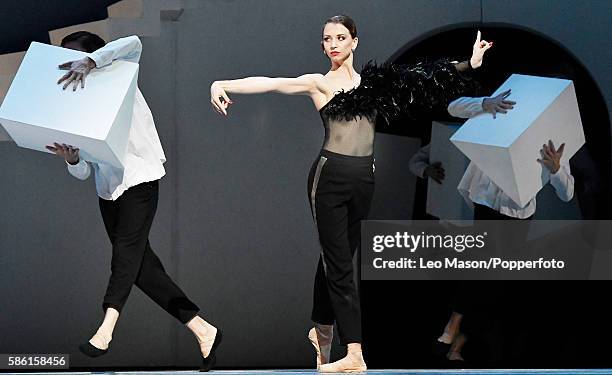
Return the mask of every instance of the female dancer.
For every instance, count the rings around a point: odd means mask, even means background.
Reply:
[[[252,77],[235,80],[213,82],[211,86],[211,104],[220,113],[226,115],[231,101],[226,93],[249,94],[272,92],[309,95],[321,116],[325,127],[325,141],[319,157],[312,166],[308,182],[309,198],[322,249],[315,280],[312,319],[316,326],[307,334],[317,353],[317,368],[322,372],[354,372],[367,370],[361,350],[361,322],[359,298],[354,284],[352,259],[360,240],[360,221],[367,217],[374,188],[373,146],[375,129],[375,119],[378,113],[389,120],[401,113],[411,114],[418,110],[430,110],[436,107],[445,108],[450,100],[468,93],[473,83],[458,74],[480,66],[485,51],[492,45],[477,38],[470,61],[457,64],[439,61],[430,66],[419,64],[413,67],[388,65],[380,67],[370,64],[366,65],[359,76],[353,67],[353,55],[358,45],[356,26],[351,18],[340,14],[325,21],[321,43],[324,54],[330,59],[331,67],[327,74],[308,74],[295,78]],[[347,345],[347,356],[335,363],[328,363],[334,322],[336,322],[341,345]]]
[[[158,181],[166,174],[163,165],[166,159],[153,120],[152,114],[141,92],[137,88],[135,100],[124,171],[102,163],[89,163],[79,158],[79,149],[69,145],[56,143],[46,148],[65,159],[69,173],[81,180],[86,180],[94,169],[101,214],[112,245],[111,275],[103,302],[104,320],[93,337],[78,348],[87,356],[98,357],[107,352],[117,320],[133,285],[137,286],[163,309],[187,326],[194,334],[199,343],[203,359],[201,371],[208,371],[216,360],[215,351],[222,338],[221,331],[198,316],[199,309],[171,279],[151,247],[148,238],[158,203]],[[97,35],[82,31],[67,35],[62,41],[62,47],[88,52],[87,57],[60,65],[60,69],[69,70],[57,83],[64,83],[64,89],[71,85],[74,92],[79,85],[84,88],[85,77],[93,69],[106,66],[118,59],[138,63],[143,48],[139,38],[134,36],[118,39],[107,44]]]

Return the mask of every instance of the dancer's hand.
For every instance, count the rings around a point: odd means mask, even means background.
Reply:
[[[220,114],[227,115],[227,109],[230,105],[234,103],[233,101],[229,99],[228,95],[218,82],[214,81],[212,84],[210,89],[211,95],[211,103],[214,109]]]
[[[492,47],[493,42],[488,42],[485,40],[481,40],[481,33],[478,29],[476,41],[473,46],[473,52],[470,61],[471,66],[475,69],[480,67],[482,65],[484,54],[488,49]]]
[[[507,113],[507,111],[513,109],[516,102],[505,99],[511,94],[511,89],[510,89],[494,97],[486,98],[483,101],[482,106],[484,111],[492,114],[495,119],[497,113]]]
[[[426,167],[426,168],[424,172],[424,177],[427,177],[431,178],[439,184],[441,184],[445,177],[445,171],[443,167],[441,166],[441,162],[435,162]]]
[[[57,85],[65,81],[66,81],[63,87],[64,91],[72,82],[73,84],[73,91],[76,91],[79,82],[81,83],[81,87],[83,90],[86,76],[89,74],[92,69],[96,67],[96,63],[89,57],[82,58],[84,59],[73,61],[67,62],[59,65],[59,69],[64,70],[68,70],[68,72],[58,80]]]
[[[46,146],[46,149],[55,153],[55,154],[64,158],[66,162],[72,165],[75,165],[79,163],[79,149],[74,147],[70,145],[55,143],[54,141],[54,146]]]
[[[561,144],[561,145],[556,151],[554,145],[550,139],[547,146],[545,143],[540,151],[543,159],[537,159],[537,161],[547,167],[552,174],[556,174],[560,167],[560,160],[564,150],[565,143]]]

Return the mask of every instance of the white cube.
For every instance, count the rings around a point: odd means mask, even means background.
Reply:
[[[55,82],[66,72],[58,69],[58,64],[83,58],[86,53],[33,42],[27,52],[0,108],[0,122],[18,146],[45,152],[50,152],[44,147],[55,142],[69,144],[79,148],[81,158],[88,161],[109,164],[123,170],[124,161],[131,124],[138,72],[138,64],[118,60],[109,66],[94,70],[86,77],[84,90],[79,87],[74,93],[71,86],[65,90]]]
[[[512,88],[509,99],[517,102],[516,106],[506,114],[498,114],[495,120],[491,114],[485,113],[468,120],[450,139],[461,151],[516,203],[523,207],[529,202],[548,181],[550,174],[547,168],[536,161],[541,157],[539,149],[551,139],[556,148],[565,143],[562,161],[566,161],[574,155],[585,142],[574,86],[570,80],[514,74],[495,91],[494,96]]]
[[[453,145],[450,140],[451,136],[459,129],[460,125],[437,122],[433,122],[432,126],[429,163],[440,162],[445,171],[445,177],[441,184],[438,183],[431,179],[428,182],[426,212],[441,219],[450,220],[472,220],[473,216],[472,207],[468,205],[462,195],[458,192],[457,187],[470,161]]]

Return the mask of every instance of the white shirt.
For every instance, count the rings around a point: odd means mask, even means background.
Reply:
[[[536,197],[532,198],[525,207],[520,207],[471,161],[458,186],[458,190],[469,204],[472,202],[489,207],[505,215],[516,218],[524,219],[534,214],[536,210]],[[569,163],[565,161],[562,162],[558,171],[550,176],[549,182],[553,186],[558,197],[566,203],[572,199],[574,191],[574,179],[571,173]],[[482,103],[484,98],[472,98],[462,97],[450,103],[448,107],[448,112],[455,117],[465,118],[472,117],[483,112]]]
[[[88,178],[92,167],[94,171],[97,191],[99,197],[106,200],[116,200],[129,188],[145,182],[157,180],[165,175],[164,163],[166,159],[159,137],[156,130],[152,114],[140,90],[136,88],[135,99],[132,120],[125,159],[124,170],[119,169],[107,164],[87,162],[81,159],[77,165],[68,165],[68,172],[78,179],[84,180]],[[87,56],[95,62],[97,67],[103,67],[118,59],[138,63],[141,55],[142,45],[137,36],[131,36],[110,42]]]
[[[430,143],[421,148],[413,155],[409,161],[409,170],[415,175],[420,178],[425,178],[424,173],[426,169],[429,165],[430,149],[431,144]]]

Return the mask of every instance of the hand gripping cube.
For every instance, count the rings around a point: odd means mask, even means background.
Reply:
[[[550,174],[547,168],[536,161],[541,158],[540,149],[551,139],[556,148],[565,143],[562,161],[566,161],[574,155],[585,142],[583,130],[573,83],[569,80],[514,74],[491,96],[495,96],[509,89],[513,90],[510,99],[517,102],[513,110],[505,114],[498,114],[495,120],[490,113],[484,113],[470,119],[452,136],[451,141],[506,194],[521,207],[525,206],[549,180]]]
[[[58,69],[59,64],[69,61],[82,59],[86,53],[33,42],[27,52],[0,108],[0,122],[18,146],[45,152],[50,152],[44,147],[55,142],[68,144],[80,149],[80,157],[85,160],[98,163],[107,163],[122,170],[131,125],[138,72],[138,64],[124,61],[115,61],[112,65],[93,70],[87,77],[85,89],[74,92],[69,87],[65,90],[56,82],[66,72]]]

